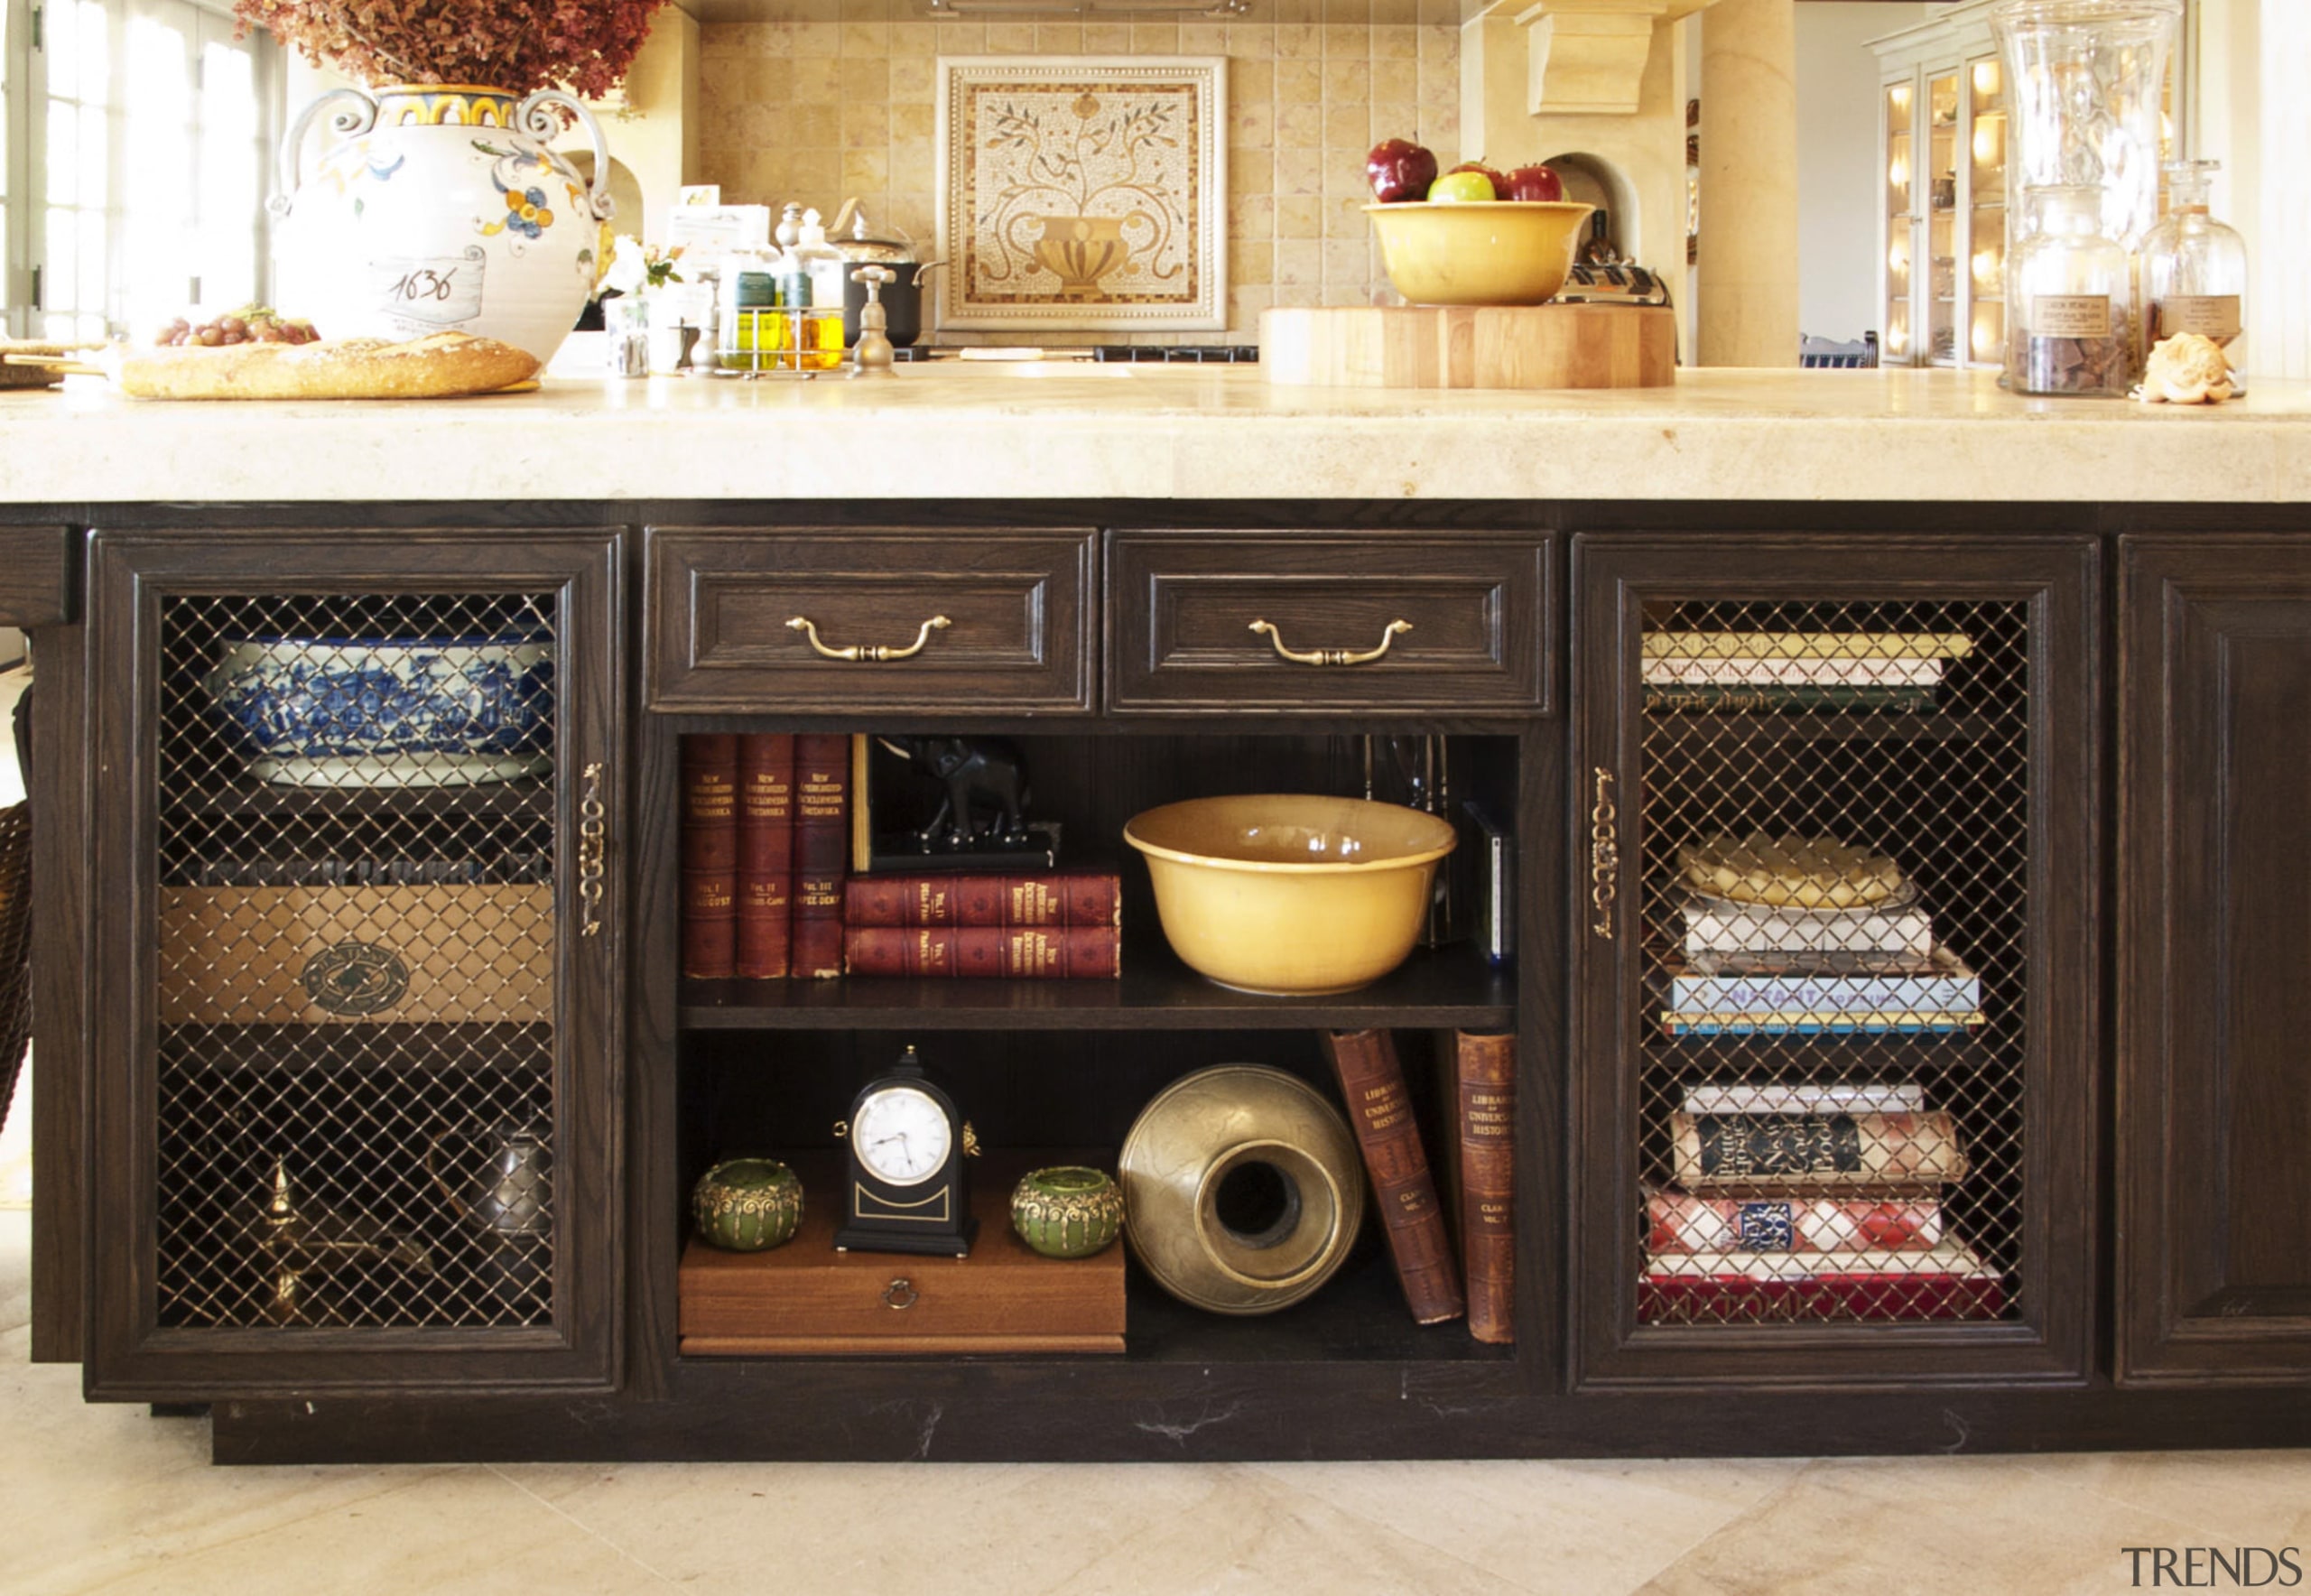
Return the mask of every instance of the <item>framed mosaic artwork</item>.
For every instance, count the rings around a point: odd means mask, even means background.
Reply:
[[[942,329],[1211,330],[1226,327],[1226,57],[939,57],[937,74],[939,256],[950,263],[940,286],[938,325]]]

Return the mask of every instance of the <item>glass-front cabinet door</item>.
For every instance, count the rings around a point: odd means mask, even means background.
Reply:
[[[1731,549],[1616,533],[1575,541],[1576,776],[1586,858],[1574,930],[1574,1383],[1587,1388],[1695,1381],[1878,1382],[1972,1377],[2072,1379],[2089,1368],[2095,1067],[2094,547],[2088,540],[1749,536]]]
[[[90,1173],[94,1243],[88,1377],[92,1396],[161,1400],[333,1390],[608,1389],[616,1379],[616,1044],[619,1031],[617,534],[397,530],[98,533],[91,696],[101,790],[95,812],[96,961],[129,1001],[97,1012]]]
[[[1913,339],[1915,284],[1912,264],[1917,246],[1917,162],[1918,104],[1914,81],[1907,78],[1886,85],[1883,90],[1884,140],[1882,205],[1884,246],[1882,359],[1889,365],[1916,365],[1918,354]]]
[[[1976,365],[2000,365],[2004,359],[2005,318],[2003,279],[2007,231],[2007,180],[2008,111],[2001,64],[1993,54],[1970,60],[1965,70],[1968,123],[1963,156],[1966,205],[1963,214],[1967,228],[1961,280],[1968,297],[1968,362]]]
[[[1926,168],[1919,180],[1927,201],[1926,209],[1926,260],[1923,289],[1926,311],[1924,357],[1930,365],[1951,366],[1960,361],[1956,336],[1960,301],[1958,254],[1962,233],[1958,188],[1958,153],[1961,139],[1961,76],[1956,70],[1931,72],[1926,79],[1927,130],[1923,148]]]

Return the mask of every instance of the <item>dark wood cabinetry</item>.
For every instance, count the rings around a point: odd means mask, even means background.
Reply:
[[[2311,1239],[2299,1150],[2311,1127],[2294,965],[2311,933],[2300,726],[2311,710],[2311,521],[2233,540],[2121,537],[2125,511],[1953,520],[1916,507],[1084,505],[817,512],[694,504],[424,512],[135,509],[64,534],[53,507],[0,534],[36,561],[0,571],[0,614],[33,624],[42,738],[88,749],[34,775],[47,813],[41,1057],[85,1072],[87,1123],[60,1097],[42,1109],[42,1249],[41,1355],[83,1357],[96,1398],[215,1403],[216,1453],[237,1461],[421,1457],[1238,1458],[1822,1452],[2287,1442],[2311,1422]],[[1392,1028],[1433,1140],[1443,1131],[1439,1067],[1456,1028],[1516,1035],[1517,1343],[1413,1324],[1376,1235],[1308,1303],[1266,1319],[1200,1313],[1132,1273],[1123,1355],[812,1359],[682,1354],[676,1297],[691,1182],[727,1153],[823,1154],[858,1083],[912,1043],[937,1060],[991,1148],[1111,1150],[1150,1096],[1199,1065],[1261,1061],[1332,1090],[1320,1029]],[[678,975],[680,747],[690,734],[793,730],[1004,734],[1026,750],[1039,813],[1063,821],[1073,855],[1123,868],[1126,973],[1119,981],[688,981]],[[1514,968],[1441,946],[1360,993],[1281,1001],[1213,988],[1172,957],[1120,825],[1141,808],[1203,793],[1359,787],[1366,738],[1448,737],[1455,790],[1507,819],[1517,841]],[[1953,1316],[1667,1312],[1647,1291],[1646,1194],[1675,1174],[1669,1121],[1693,1087],[1912,1085],[1963,1137],[1968,1167],[1936,1199],[1995,1286]],[[1663,996],[1682,930],[1684,849],[1752,834],[1828,837],[1889,858],[1979,990],[1979,1013],[1845,1034],[1672,1035]],[[485,785],[333,787],[256,780],[202,683],[230,649],[277,637],[507,636],[552,638],[551,765]],[[448,877],[386,877],[395,919],[464,938],[459,974],[401,1017],[283,1015],[303,975],[205,895],[340,856],[464,862]],[[1646,637],[1671,632],[1962,636],[1929,689],[1907,696],[1711,705],[1651,691]],[[526,1135],[552,1149],[551,1262],[513,1257],[474,1224],[473,1167]],[[288,1286],[264,1215],[286,1186],[380,1257]]]
[[[2311,988],[2302,966],[2311,938],[2311,543],[2297,539],[2137,538],[2121,543],[2119,905],[2123,927],[2119,968],[2119,1377],[2129,1383],[2311,1379]]]
[[[98,789],[92,959],[107,975],[92,1012],[88,1385],[94,1396],[182,1401],[230,1394],[614,1388],[617,1382],[617,1216],[624,828],[618,534],[575,531],[491,548],[461,531],[334,532],[327,536],[163,529],[95,533],[91,773]]]

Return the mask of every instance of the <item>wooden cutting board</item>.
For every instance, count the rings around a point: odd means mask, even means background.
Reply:
[[[1674,311],[1666,307],[1583,303],[1516,307],[1278,307],[1262,312],[1260,362],[1271,384],[1387,388],[1568,389],[1666,386],[1675,384],[1676,322]]]
[[[1112,1155],[1054,1154],[1035,1156],[993,1154],[971,1171],[971,1206],[980,1226],[970,1257],[960,1259],[831,1249],[840,1206],[840,1165],[822,1159],[792,1160],[805,1186],[804,1216],[795,1236],[783,1247],[758,1253],[729,1253],[690,1239],[678,1269],[679,1351],[689,1356],[1124,1352],[1126,1308],[1124,1242],[1086,1259],[1057,1260],[1037,1255],[1018,1239],[1009,1222],[1010,1192],[1026,1169],[1068,1162],[1112,1166]]]

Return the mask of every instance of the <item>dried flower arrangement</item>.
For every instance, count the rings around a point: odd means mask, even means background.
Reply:
[[[397,83],[474,85],[521,95],[547,87],[562,87],[583,97],[601,97],[620,83],[648,34],[651,17],[664,0],[235,0],[234,13],[243,31],[260,25],[311,60],[373,88]]]

